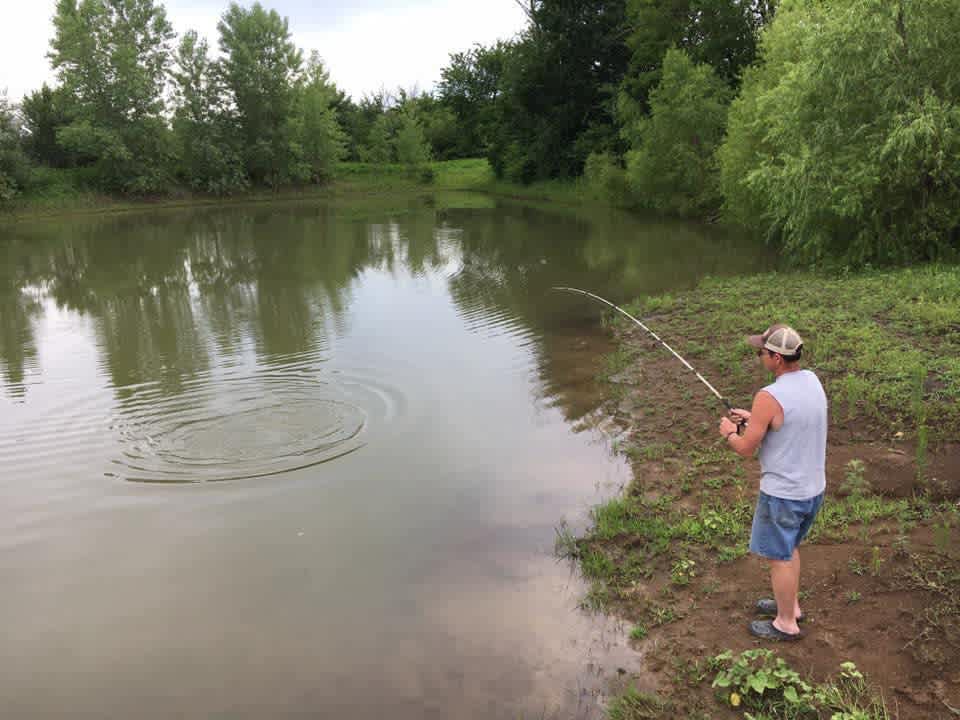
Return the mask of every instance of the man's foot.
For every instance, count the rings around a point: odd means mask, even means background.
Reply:
[[[756,620],[749,623],[749,632],[756,637],[766,640],[781,641],[795,641],[803,638],[803,633],[799,632],[791,634],[782,631],[775,627],[772,620]]]
[[[775,600],[770,598],[763,598],[765,599],[758,600],[755,607],[757,613],[763,615],[774,617],[776,617],[778,613],[777,605]],[[796,621],[799,623],[805,621],[805,615],[801,614],[796,617]]]

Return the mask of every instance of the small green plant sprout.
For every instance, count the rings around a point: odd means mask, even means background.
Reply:
[[[671,570],[671,581],[678,586],[687,586],[696,576],[696,565],[695,561],[689,559],[683,558],[674,563]]]
[[[845,479],[840,488],[848,495],[863,496],[869,492],[869,485],[865,479],[865,464],[862,460],[856,459],[852,459],[845,465]]]
[[[848,559],[848,567],[851,573],[858,576],[862,576],[865,574],[866,570],[865,566],[855,558]]]
[[[880,548],[875,545],[872,549],[871,561],[870,564],[871,574],[874,578],[880,576],[880,571],[883,561],[880,554]]]
[[[852,590],[847,593],[847,604],[854,604],[858,602],[862,599],[862,594],[855,590]]]
[[[951,518],[950,513],[941,513],[939,521],[933,522],[933,528],[934,544],[937,552],[943,555],[949,555],[952,548],[951,538],[953,525],[955,521]]]
[[[667,624],[675,620],[676,616],[672,608],[658,606],[653,609],[652,614],[652,622],[654,626],[659,626]]]
[[[641,623],[634,626],[630,632],[630,636],[631,640],[638,641],[643,639],[647,636],[648,632],[646,626]]]

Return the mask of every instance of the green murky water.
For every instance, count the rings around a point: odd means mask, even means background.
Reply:
[[[618,302],[646,293],[689,287],[701,276],[758,269],[768,261],[756,248],[713,228],[639,219],[612,212],[558,211],[464,195],[353,203],[284,203],[62,219],[0,227],[0,573],[3,583],[0,623],[0,705],[10,717],[266,717],[435,718],[598,717],[604,681],[620,667],[637,669],[616,622],[577,611],[584,586],[552,554],[555,527],[562,517],[582,526],[589,506],[627,482],[629,470],[587,420],[599,401],[594,379],[608,346],[599,322],[600,308],[548,289],[557,284],[584,287]]]

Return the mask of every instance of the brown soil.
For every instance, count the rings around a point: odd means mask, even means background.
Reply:
[[[932,570],[960,566],[956,547],[937,549],[931,519],[922,519],[904,540],[896,523],[853,530],[847,538],[829,537],[827,533],[802,547],[801,603],[808,617],[802,641],[773,646],[796,670],[818,682],[835,677],[841,662],[852,660],[883,695],[892,718],[915,719],[956,718],[960,707],[960,621],[955,587],[937,589]],[[678,620],[650,629],[646,638],[633,644],[652,674],[626,680],[673,703],[672,717],[740,717],[713,697],[708,660],[727,648],[736,652],[759,646],[746,630],[757,598],[771,596],[766,564],[750,555],[723,565],[706,553],[697,559],[698,577],[684,588],[671,585],[667,560],[635,594],[615,599],[610,609],[630,621],[649,623],[649,605],[672,606]],[[724,446],[717,429],[723,408],[695,376],[640,331],[621,331],[621,341],[632,357],[629,368],[611,377],[611,397],[603,411],[605,423],[615,422],[618,447],[634,459],[634,484],[628,491],[649,498],[678,493],[688,450]],[[918,484],[914,449],[894,436],[852,441],[859,434],[836,419],[829,434],[827,503],[842,494],[847,462],[855,458],[864,462],[864,477],[874,492],[889,498],[912,498],[919,492],[934,500],[955,502],[960,494],[960,445],[944,445],[930,452],[926,482]],[[711,494],[731,501],[756,495],[760,465],[749,459],[742,490],[725,486]],[[688,491],[677,501],[693,510],[699,506],[703,481],[730,471],[701,466]],[[728,385],[721,376],[713,377],[708,363],[701,370],[721,388]],[[768,382],[758,367],[751,377],[755,389]],[[621,537],[612,542],[628,548],[630,537]],[[734,402],[749,408],[749,396]],[[873,559],[881,559],[878,573]],[[956,527],[950,541],[956,543]]]

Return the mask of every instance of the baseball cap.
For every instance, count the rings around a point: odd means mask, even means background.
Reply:
[[[753,347],[766,349],[784,356],[790,356],[795,354],[803,344],[803,340],[795,330],[787,325],[778,323],[770,326],[765,332],[759,335],[752,335],[747,337],[747,342]]]

